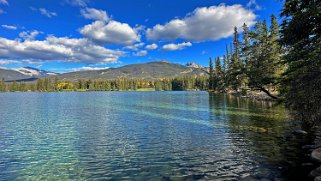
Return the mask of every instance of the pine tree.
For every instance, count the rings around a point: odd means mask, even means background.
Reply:
[[[240,76],[242,73],[242,69],[240,60],[239,51],[240,46],[239,45],[240,43],[238,38],[239,38],[238,32],[236,26],[234,29],[234,33],[233,48],[231,45],[230,56],[229,67],[227,73],[226,78],[228,86],[234,90],[236,90],[236,91],[240,88],[242,81],[242,76]]]
[[[282,14],[284,18],[282,25],[282,41],[288,49],[284,57],[286,62],[287,68],[282,85],[283,89],[283,94],[285,95],[287,106],[297,112],[306,123],[313,124],[321,122],[321,68],[321,15],[321,0],[315,0],[305,1],[299,0],[286,0],[283,9]]]
[[[7,91],[7,87],[3,78],[0,82],[0,92],[6,92]]]
[[[214,69],[213,65],[212,58],[210,58],[209,65],[209,90],[214,90],[214,80],[215,82],[214,78],[215,74],[214,76]]]
[[[239,48],[240,41],[239,43],[239,36],[237,28],[238,27],[234,27],[234,39],[233,43],[234,47],[234,60],[238,62],[240,61],[239,50],[240,46]]]
[[[218,56],[215,63],[215,74],[216,90],[218,91],[222,91],[223,89],[223,73],[221,65],[220,59]]]
[[[250,61],[251,57],[251,52],[250,35],[249,28],[244,22],[243,27],[243,40],[241,52],[242,52],[242,63],[245,65]]]
[[[272,82],[274,85],[275,86],[280,83],[280,80],[281,76],[284,72],[284,65],[282,65],[281,58],[282,52],[282,48],[279,42],[280,36],[280,28],[275,15],[272,15],[271,18],[270,35],[269,39],[270,55],[270,60],[273,67],[272,68],[271,73],[272,79],[275,79]]]
[[[275,62],[276,61],[272,60],[280,54],[275,54],[275,55],[271,53],[271,42],[277,46],[277,41],[271,41],[271,36],[265,20],[262,22],[257,22],[254,29],[251,33],[253,37],[253,43],[250,49],[251,59],[248,63],[247,70],[248,68],[247,75],[249,79],[249,87],[260,90],[264,92],[272,98],[276,99],[278,98],[270,93],[269,88],[276,85],[276,78],[275,74],[276,66]]]

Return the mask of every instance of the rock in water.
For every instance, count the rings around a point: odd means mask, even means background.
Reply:
[[[303,163],[302,166],[307,167],[313,167],[315,165],[312,163]]]
[[[294,133],[302,135],[307,135],[308,133],[306,131],[302,130],[295,130]]]
[[[303,148],[301,149],[305,149],[309,150],[310,149],[314,149],[316,147],[313,145],[305,145],[301,147]]]
[[[321,168],[319,167],[315,169],[310,172],[309,176],[314,178],[320,176],[321,176]]]
[[[311,157],[312,159],[317,161],[320,162],[321,162],[321,148],[318,148],[314,150],[313,151],[311,154]]]
[[[315,178],[314,181],[321,181],[321,176],[319,176]]]

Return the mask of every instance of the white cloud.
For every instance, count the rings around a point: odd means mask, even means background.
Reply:
[[[34,40],[38,34],[39,36],[40,32],[41,34],[42,32],[35,30],[31,31],[32,32],[28,31],[24,31],[19,33],[19,37],[23,39],[24,40],[29,40],[27,41],[31,40]]]
[[[134,54],[134,56],[145,56],[149,53],[145,50],[142,50]]]
[[[11,30],[16,30],[18,28],[16,26],[8,25],[1,25],[1,27]]]
[[[87,19],[91,19],[95,20],[106,21],[106,23],[109,19],[108,15],[107,15],[106,11],[102,10],[100,10],[93,8],[85,8],[80,11],[83,17],[85,17]]]
[[[192,43],[190,42],[185,42],[177,44],[170,43],[172,44],[167,44],[162,47],[162,50],[170,51],[181,50],[187,47],[193,46],[192,45]]]
[[[153,50],[158,48],[158,45],[154,43],[153,44],[147,45],[145,48],[149,50]]]
[[[91,1],[89,0],[66,0],[67,3],[73,6],[75,6],[86,7],[89,2]]]
[[[40,8],[38,9],[34,7],[30,6],[32,7],[28,7],[33,11],[39,11],[39,13],[43,15],[48,17],[49,18],[54,17],[52,16],[57,16],[57,13],[56,12],[52,12],[44,8]]]
[[[200,54],[204,55],[209,53],[208,52],[204,50],[200,52],[202,53]]]
[[[114,63],[118,61],[119,57],[123,56],[124,52],[117,50],[106,49],[106,48],[94,44],[86,38],[80,38],[80,39],[64,37],[59,38],[54,36],[49,36],[44,40],[25,40],[27,41],[12,40],[0,37],[0,57],[7,59],[12,59],[16,60],[23,59],[27,59],[34,62],[54,61],[73,62],[79,62],[89,64],[99,64]]]
[[[81,34],[97,43],[103,44],[107,43],[108,44],[117,44],[128,45],[140,41],[140,37],[136,31],[136,30],[131,27],[127,24],[126,23],[122,23],[112,20],[108,22],[98,21],[96,21],[92,23],[81,28],[80,32]]]
[[[109,67],[101,67],[103,68],[99,67],[91,67],[83,66],[85,67],[73,68],[70,70],[75,72],[80,71],[89,71],[98,70],[102,70],[109,69]]]
[[[137,43],[133,45],[129,45],[125,47],[124,48],[124,49],[137,50],[143,46],[144,46],[145,43],[141,42],[142,43]]]
[[[16,60],[4,59],[0,59],[0,65],[4,65],[18,63],[20,62]]]
[[[170,40],[183,39],[191,41],[212,41],[231,36],[233,33],[233,26],[241,27],[245,23],[250,26],[255,23],[256,16],[253,12],[242,7],[242,5],[234,5],[230,6],[220,5],[221,6],[216,6],[197,8],[191,13],[190,13],[185,17],[181,19],[175,19],[163,25],[158,24],[152,28],[147,30],[147,35],[148,39],[155,40],[161,39],[162,40]]]
[[[0,0],[0,4],[9,5],[8,1],[6,0]]]
[[[256,0],[251,0],[247,3],[247,7],[250,8],[254,7],[255,10],[260,10],[263,8],[258,4],[257,4]]]
[[[57,13],[56,12],[52,12],[44,8],[39,8],[39,11],[41,14],[50,18],[54,16],[57,16]]]

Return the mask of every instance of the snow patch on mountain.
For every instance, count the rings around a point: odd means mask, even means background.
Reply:
[[[57,75],[56,73],[50,72],[43,70],[38,69],[30,67],[20,67],[22,68],[18,68],[12,69],[23,74],[27,76],[35,77],[39,77],[53,75]]]

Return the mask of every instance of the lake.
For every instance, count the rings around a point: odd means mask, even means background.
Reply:
[[[282,105],[273,105],[273,103],[248,100],[231,96],[210,94],[206,92],[86,92],[64,93],[0,93],[0,180],[46,180],[50,179],[61,180],[164,180],[230,180],[255,179],[282,180],[297,178],[297,173],[301,159],[300,137],[291,135],[292,131],[296,126],[295,122],[290,121],[286,111]]]

